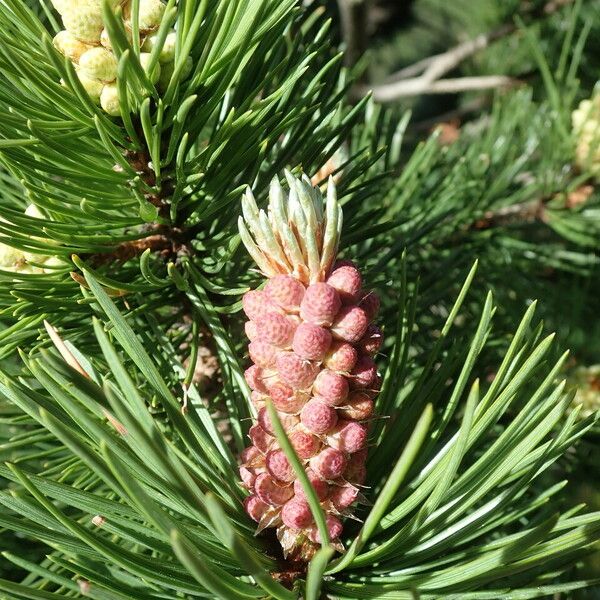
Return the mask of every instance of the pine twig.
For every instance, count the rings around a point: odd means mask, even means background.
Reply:
[[[460,123],[467,116],[478,113],[490,104],[490,96],[481,95],[463,104],[459,107],[445,112],[435,116],[435,117],[417,121],[409,125],[408,130],[415,132],[431,131],[440,124],[451,122],[456,122]]]
[[[537,221],[546,222],[546,217],[545,210],[547,199],[542,197],[493,210],[487,211],[482,218],[477,221],[472,225],[474,229],[482,230],[514,224],[532,223]]]
[[[513,23],[508,23],[489,33],[481,34],[474,38],[461,43],[442,53],[425,58],[394,73],[382,84],[370,87],[364,86],[358,90],[361,96],[372,90],[374,100],[382,103],[395,101],[400,98],[424,94],[454,93],[473,90],[491,89],[516,84],[517,80],[501,75],[496,75],[450,79],[440,79],[445,75],[457,67],[467,59],[489,46],[494,42],[514,33],[518,27]],[[547,17],[575,0],[551,0],[541,10],[529,12],[532,17]]]
[[[141,255],[147,250],[157,253],[166,258],[175,258],[182,255],[190,254],[189,241],[183,231],[177,228],[168,228],[163,226],[159,226],[153,229],[156,232],[138,240],[134,240],[121,243],[113,252],[105,254],[97,254],[93,256],[92,264],[96,265],[103,264],[108,264],[116,262],[122,263],[132,259]]]
[[[507,24],[492,32],[478,35],[474,38],[461,43],[454,47],[442,53],[427,57],[398,71],[387,78],[385,83],[387,84],[399,81],[409,80],[421,74],[418,79],[422,78],[428,81],[432,81],[447,73],[478,52],[486,48],[495,41],[513,33],[516,29],[515,25]]]
[[[453,78],[430,81],[421,77],[385,85],[375,86],[372,91],[374,100],[381,103],[392,102],[400,98],[424,94],[442,94],[457,93],[467,91],[493,89],[508,87],[518,85],[519,80],[508,76],[500,75],[492,75],[488,76],[478,76]]]
[[[564,198],[564,208],[573,210],[586,203],[594,191],[594,187],[588,184],[584,184],[569,193],[563,192],[554,194],[548,198],[544,196],[493,210],[486,211],[483,216],[472,225],[472,229],[484,230],[496,227],[500,227],[538,222],[547,223],[548,219],[546,208],[549,202]]]

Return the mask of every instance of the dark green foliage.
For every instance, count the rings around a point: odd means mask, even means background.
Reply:
[[[599,195],[593,187],[583,203],[572,196],[594,180],[574,168],[570,111],[588,93],[593,61],[583,50],[598,3],[578,3],[540,25],[527,14],[506,70],[512,74],[535,73],[532,87],[497,94],[490,110],[465,124],[454,144],[444,144],[439,132],[429,135],[396,107],[384,110],[366,98],[352,107],[345,99],[352,79],[342,68],[320,2],[303,9],[290,0],[189,0],[178,2],[179,62],[193,56],[194,73],[160,95],[144,78],[116,20],[106,20],[129,83],[130,120],[111,119],[92,104],[49,39],[59,23],[37,3],[4,0],[0,20],[0,236],[11,246],[63,258],[50,274],[0,273],[0,478],[0,531],[6,562],[20,571],[0,581],[0,596],[10,598],[92,597],[101,600],[165,598],[460,598],[534,598],[593,584],[572,568],[600,540],[600,514],[565,500],[563,473],[580,470],[598,427],[594,416],[582,420],[562,379],[569,362],[546,332],[548,324],[575,347],[578,360],[593,360],[589,297],[598,295]],[[324,548],[305,569],[284,562],[273,539],[258,535],[243,511],[235,453],[243,447],[252,412],[243,372],[245,351],[238,313],[241,293],[261,280],[240,246],[236,226],[242,189],[250,184],[260,202],[284,167],[313,174],[332,157],[345,216],[342,254],[360,263],[383,298],[382,321],[388,338],[380,359],[384,381],[371,431],[372,448],[362,521],[346,523],[343,556]],[[402,32],[407,53],[393,55],[406,63],[512,19],[518,3],[420,1],[413,4],[416,16],[428,26]],[[209,396],[192,384],[197,353],[204,342],[219,359],[220,382]],[[465,66],[465,73],[485,72],[498,66],[492,49]],[[46,213],[46,221],[22,216],[32,200]],[[65,342],[54,347],[42,321],[48,320]],[[581,457],[574,450],[585,435]],[[177,14],[167,11],[166,28]]]

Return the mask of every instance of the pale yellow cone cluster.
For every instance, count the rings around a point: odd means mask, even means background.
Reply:
[[[569,385],[576,388],[576,393],[572,407],[581,406],[580,417],[583,418],[590,416],[600,410],[600,365],[593,365],[591,366],[581,366],[576,368],[571,374],[568,380]]]
[[[583,100],[572,114],[572,119],[573,131],[576,137],[576,145],[575,156],[577,166],[586,171],[591,171],[596,177],[600,177],[600,94],[597,94],[589,99]]]
[[[110,40],[104,25],[102,15],[102,0],[52,0],[55,8],[61,15],[64,28],[54,38],[55,47],[73,62],[82,85],[94,102],[102,107],[111,116],[120,116],[120,104],[117,83],[117,58],[112,50]],[[163,17],[166,6],[161,0],[140,0],[138,21],[140,34],[140,62],[153,84],[158,84],[159,89],[164,89],[174,71],[174,64],[176,32],[173,30],[168,33],[159,56],[159,63],[149,73],[151,52],[157,42],[157,30]],[[126,32],[131,36],[131,2],[127,0],[109,0],[115,11],[121,6]],[[191,67],[191,60],[187,66],[188,74]]]
[[[24,251],[4,243],[0,241],[0,270],[5,271],[22,274],[31,274],[48,272],[52,272],[54,267],[63,265],[62,261],[55,256],[45,255]],[[26,208],[24,215],[38,219],[45,219],[44,216],[33,203]],[[52,243],[50,240],[44,239],[45,242]]]

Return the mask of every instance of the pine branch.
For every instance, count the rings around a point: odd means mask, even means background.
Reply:
[[[10,422],[17,432],[4,450],[18,453],[20,465],[0,466],[0,475],[19,490],[18,495],[0,491],[0,503],[11,511],[0,514],[0,525],[53,546],[50,562],[36,567],[6,553],[5,557],[34,571],[28,582],[57,597],[66,581],[84,581],[73,593],[139,595],[151,598],[180,593],[228,599],[262,593],[287,600],[299,597],[304,583],[300,578],[289,591],[268,573],[281,573],[283,564],[263,536],[255,537],[241,510],[242,493],[235,483],[235,464],[194,390],[186,417],[180,414],[169,381],[174,363],[157,364],[146,351],[146,343],[157,357],[165,348],[156,348],[156,338],[143,344],[93,277],[86,272],[87,282],[108,323],[93,323],[102,354],[91,361],[67,340],[59,343],[63,356],[73,356],[79,366],[74,370],[51,351],[22,357],[26,367],[19,378],[3,373],[0,383],[1,396],[22,411]],[[351,550],[331,563],[320,583],[322,592],[348,597],[419,593],[424,597],[467,593],[491,594],[511,576],[522,594],[574,559],[578,552],[600,538],[600,515],[568,512],[560,516],[545,508],[562,486],[532,485],[592,424],[592,420],[576,421],[577,412],[562,417],[572,397],[555,381],[564,357],[554,366],[546,366],[553,338],[539,339],[533,318],[535,307],[528,309],[491,383],[478,387],[474,369],[486,343],[494,310],[490,298],[481,312],[478,331],[467,344],[453,344],[452,330],[473,278],[471,273],[422,372],[413,374],[402,357],[411,339],[400,334],[391,348],[379,410],[403,419],[383,422],[374,431],[378,440],[366,490],[374,505],[364,510],[365,525],[358,524],[345,541]],[[430,425],[420,427],[421,450],[417,454],[409,441],[419,416],[428,402]],[[399,307],[401,329],[408,332],[414,327],[410,292]],[[41,448],[56,450],[54,465],[35,466]],[[29,587],[0,580],[0,589],[23,596]],[[152,398],[170,417],[161,422],[148,411]],[[547,589],[572,589],[584,583],[571,581]],[[232,356],[221,354],[222,368],[232,368]],[[288,564],[285,577],[304,578],[304,571],[291,572]],[[311,595],[318,597],[319,586],[311,581]],[[456,425],[453,413],[465,412]],[[243,405],[239,393],[230,401]],[[105,564],[114,567],[107,578]]]
[[[157,307],[170,297],[182,296],[181,258],[192,255],[211,292],[232,295],[231,290],[242,289],[253,275],[244,265],[229,261],[237,246],[234,210],[244,186],[253,181],[259,198],[266,193],[271,178],[286,166],[315,173],[336,152],[363,110],[342,105],[346,85],[339,55],[326,39],[329,25],[319,10],[294,11],[292,2],[259,1],[228,12],[225,4],[198,15],[198,27],[180,26],[175,61],[184,50],[196,69],[189,77],[159,91],[142,80],[137,63],[140,49],[126,39],[122,23],[110,13],[107,25],[126,85],[127,108],[120,118],[110,117],[90,100],[71,63],[53,47],[40,11],[10,0],[2,12],[0,40],[0,161],[3,165],[1,201],[8,222],[0,225],[1,242],[20,251],[62,259],[43,279],[23,273],[0,273],[18,295],[0,292],[0,304],[21,317],[33,317],[40,309],[33,300],[35,296],[44,300],[44,308],[58,325],[68,317],[89,315],[89,305],[77,301],[82,276],[69,264],[72,254],[82,258],[117,296],[143,294],[146,302]],[[204,5],[193,0],[186,17],[170,6],[159,29],[165,32]],[[34,219],[23,217],[25,197],[42,211],[43,218]],[[30,328],[29,333],[34,340],[38,333]]]
[[[374,100],[381,103],[392,102],[404,97],[431,94],[445,94],[513,87],[519,84],[517,79],[502,75],[490,75],[486,76],[478,76],[431,80],[426,76],[412,80],[398,81],[394,83],[378,85],[371,90]],[[365,87],[363,93],[367,91]]]
[[[413,78],[421,73],[420,78],[430,83],[458,67],[464,61],[480,51],[486,48],[495,41],[514,33],[517,28],[513,25],[505,25],[492,32],[483,34],[461,43],[443,53],[425,58],[392,74],[387,78],[386,83],[391,83]]]
[[[122,243],[111,253],[94,255],[90,257],[90,261],[93,266],[98,266],[104,264],[124,263],[142,255],[147,251],[151,251],[154,255],[162,257],[165,262],[169,260],[175,261],[182,256],[188,256],[192,253],[189,246],[190,236],[180,229],[162,226],[154,226],[149,228],[148,234],[143,238]]]
[[[474,229],[487,229],[495,227],[504,227],[513,224],[521,225],[538,221],[544,223],[548,222],[545,213],[545,199],[542,198],[508,206],[484,213],[483,217],[473,224]]]

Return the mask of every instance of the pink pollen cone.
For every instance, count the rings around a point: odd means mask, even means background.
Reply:
[[[274,442],[274,438],[267,433],[260,425],[256,424],[249,429],[248,434],[253,444],[260,452],[264,453],[268,452],[268,451]]]
[[[280,482],[289,483],[293,481],[297,477],[283,450],[274,450],[267,453],[266,458],[266,468],[273,478]]]
[[[365,420],[372,416],[374,408],[374,402],[367,394],[361,391],[355,391],[350,393],[350,394],[344,405],[338,408],[338,413],[340,417],[357,421]]]
[[[329,370],[322,370],[318,375],[313,385],[313,394],[318,397],[324,402],[330,406],[337,406],[342,404],[348,396],[349,390],[348,380],[342,375]]]
[[[268,396],[261,392],[253,390],[251,393],[251,401],[256,410],[259,410],[265,406],[265,402]]]
[[[291,414],[297,414],[304,405],[308,397],[306,393],[295,390],[289,386],[279,381],[275,381],[268,386],[268,392],[273,402],[274,407],[279,411]]]
[[[376,292],[371,291],[363,293],[362,297],[358,305],[364,310],[368,317],[369,321],[373,320],[379,311],[380,305],[380,299]]]
[[[335,340],[332,344],[324,360],[324,365],[329,369],[333,371],[345,373],[350,372],[355,365],[358,358],[358,352],[352,345],[346,342]]]
[[[315,434],[323,434],[332,429],[335,425],[337,421],[337,414],[335,410],[323,402],[316,399],[311,399],[303,408],[300,414],[302,424],[310,431]]]
[[[257,391],[263,393],[267,393],[267,388],[264,383],[263,378],[263,371],[258,365],[253,365],[245,370],[244,376],[247,383],[251,390]]]
[[[343,528],[342,524],[338,518],[332,515],[328,515],[326,518],[326,522],[329,536],[331,540],[336,540],[341,535]],[[320,544],[321,542],[321,538],[317,527],[314,525],[309,528],[307,535],[309,539],[315,543]]]
[[[310,466],[315,473],[322,478],[328,481],[333,481],[342,476],[346,467],[347,461],[344,453],[333,448],[327,448],[311,459]]]
[[[366,467],[367,451],[366,448],[350,456],[345,470],[343,474],[345,479],[350,483],[361,485],[364,483],[366,475]]]
[[[267,298],[263,291],[259,290],[250,290],[244,294],[242,301],[243,310],[251,321],[258,322],[270,311],[278,309]]]
[[[288,318],[284,315],[274,312],[268,312],[257,324],[257,330],[260,338],[279,348],[285,348],[290,346],[293,338],[296,325]]]
[[[303,320],[318,325],[330,326],[341,307],[341,301],[336,289],[325,283],[314,283],[308,287],[300,307],[300,315]]]
[[[351,506],[357,499],[359,492],[358,488],[351,485],[345,485],[343,486],[335,486],[330,493],[330,499],[337,510],[342,511]]]
[[[254,461],[258,459],[261,455],[260,451],[254,446],[249,446],[242,451],[241,456],[241,460],[242,464],[246,464]]]
[[[341,299],[344,304],[354,304],[359,300],[362,283],[362,279],[360,273],[352,263],[347,263],[336,266],[325,282],[336,289]]]
[[[382,331],[372,322],[380,307],[379,296],[362,288],[362,274],[350,260],[337,260],[333,253],[338,245],[341,210],[330,187],[325,203],[321,188],[312,188],[307,177],[303,177],[288,185],[301,203],[282,203],[282,186],[276,181],[271,182],[269,207],[261,211],[250,192],[245,194],[240,236],[266,278],[263,289],[250,291],[242,299],[243,309],[249,320],[245,325],[249,354],[254,365],[244,372],[256,416],[248,433],[253,446],[241,454],[240,482],[251,494],[244,504],[250,517],[258,522],[257,533],[268,527],[274,529],[285,558],[297,561],[310,561],[321,541],[296,472],[274,434],[270,403],[276,411],[284,431],[321,505],[333,547],[341,552],[342,518],[352,517],[353,504],[364,499],[360,491],[365,481],[369,424],[375,405],[374,399],[381,384],[373,358],[382,346]],[[310,229],[305,227],[308,214],[311,221]],[[315,212],[308,211],[311,201]]]
[[[259,411],[257,420],[259,425],[270,435],[274,435],[274,428],[267,408],[263,406]],[[278,415],[284,430],[289,431],[299,422],[299,418],[293,415],[282,413]]]
[[[306,389],[313,383],[319,370],[317,365],[300,357],[292,352],[280,352],[276,357],[275,363],[280,379],[285,383],[295,389]]]
[[[298,312],[305,293],[305,288],[300,282],[293,277],[288,275],[278,275],[269,280],[264,289],[264,291],[269,300],[287,312]]]
[[[274,366],[276,361],[277,349],[276,347],[265,340],[259,338],[250,342],[248,349],[250,357],[255,364],[263,368],[269,368]]]
[[[357,344],[358,348],[367,354],[374,355],[378,353],[383,343],[383,334],[380,328],[374,324],[370,324],[365,334]]]
[[[358,360],[354,368],[350,374],[350,378],[353,388],[360,388],[358,389],[368,388],[372,386],[377,376],[377,367],[372,358],[363,354]]]
[[[256,479],[257,474],[256,473],[256,469],[243,466],[242,465],[239,469],[240,478],[244,487],[250,490],[253,489]]]
[[[294,530],[302,530],[309,526],[313,521],[311,510],[306,500],[297,498],[293,498],[283,506],[281,513],[281,518],[284,524]]]
[[[295,451],[299,457],[304,460],[308,459],[315,455],[319,451],[321,444],[320,440],[314,435],[305,431],[297,430],[292,433],[289,437],[289,439]]]
[[[351,306],[344,306],[337,315],[331,328],[334,337],[351,343],[355,343],[361,339],[366,331],[369,323],[368,318],[364,310],[357,306],[353,305]]]
[[[272,506],[280,506],[284,504],[293,496],[293,490],[291,486],[281,486],[276,483],[268,473],[262,473],[257,476],[254,486],[254,493],[264,502]]]
[[[294,352],[299,356],[304,359],[319,361],[323,359],[327,352],[331,344],[332,338],[331,334],[327,329],[315,324],[304,322],[299,325],[295,332],[292,345]]]
[[[320,501],[324,501],[328,497],[330,488],[329,484],[325,481],[321,479],[309,469],[307,472],[311,485]],[[300,498],[305,498],[304,490],[299,480],[296,480],[293,485],[295,497]]]
[[[350,454],[357,452],[365,447],[367,440],[367,428],[362,424],[352,421],[338,421],[336,427],[327,435],[327,441],[330,446],[337,449]]]
[[[257,327],[257,324],[253,321],[247,321],[245,324],[245,331],[246,335],[250,341],[256,339],[259,335]]]
[[[268,505],[259,499],[257,496],[252,495],[247,497],[244,501],[244,507],[247,513],[254,521],[259,522],[264,513],[268,510]]]

